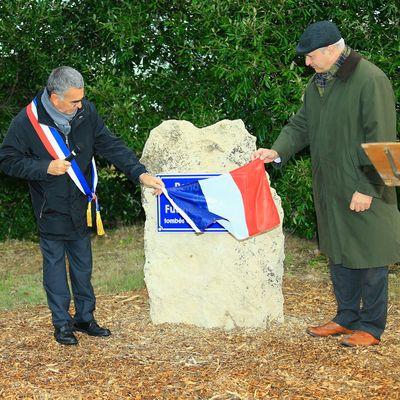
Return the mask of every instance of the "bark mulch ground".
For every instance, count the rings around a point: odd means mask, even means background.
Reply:
[[[76,347],[61,346],[54,341],[48,312],[45,306],[30,307],[3,313],[0,325],[0,398],[9,399],[207,399],[211,400],[246,399],[400,399],[400,302],[391,302],[388,324],[381,345],[368,348],[346,348],[338,345],[338,338],[318,339],[309,337],[304,331],[308,324],[328,320],[335,307],[329,280],[287,273],[284,284],[286,323],[271,327],[267,330],[239,330],[228,332],[216,329],[208,330],[182,325],[153,325],[150,320],[147,294],[144,290],[116,295],[98,296],[97,319],[112,330],[113,336],[107,339],[100,339],[78,334],[80,342]]]

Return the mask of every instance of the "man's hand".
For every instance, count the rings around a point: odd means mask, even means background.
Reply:
[[[52,160],[49,165],[47,171],[48,174],[53,175],[61,175],[65,174],[68,169],[71,165],[71,163],[67,161],[60,159],[56,159],[58,160]]]
[[[153,195],[160,195],[164,186],[164,184],[160,178],[156,177],[153,176],[147,173],[143,173],[139,176],[139,180],[144,186],[155,189],[153,192]]]
[[[251,159],[252,161],[258,158],[265,162],[263,163],[268,163],[272,162],[279,157],[278,153],[274,150],[270,149],[260,148],[259,149],[255,151],[252,155]]]
[[[361,212],[369,209],[372,202],[373,197],[366,195],[363,194],[356,191],[353,195],[352,198],[350,205],[350,208],[352,211]]]

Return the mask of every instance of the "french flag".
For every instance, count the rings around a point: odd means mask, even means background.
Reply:
[[[238,240],[242,240],[269,230],[279,226],[280,220],[278,212],[272,197],[265,171],[263,161],[256,159],[248,164],[230,172],[177,187],[164,188],[163,192],[176,210],[196,232],[201,233],[209,226],[215,222],[220,224]]]

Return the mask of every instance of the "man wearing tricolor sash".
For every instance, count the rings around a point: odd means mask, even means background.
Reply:
[[[94,318],[95,296],[91,283],[92,263],[90,228],[94,224],[99,235],[104,233],[96,191],[97,181],[96,165],[93,157],[98,154],[121,170],[133,182],[139,181],[147,187],[153,188],[155,194],[160,194],[163,186],[161,180],[147,173],[146,169],[120,139],[112,135],[96,111],[95,106],[84,98],[84,82],[80,73],[71,67],[59,67],[50,74],[46,88],[37,95],[32,102],[15,117],[0,148],[0,167],[6,174],[27,180],[40,235],[40,246],[43,257],[43,281],[55,331],[54,336],[59,343],[70,345],[79,343],[73,331],[79,331],[94,336],[110,336],[110,330],[99,326]],[[69,314],[70,294],[67,278],[65,255],[68,259],[75,311],[74,318]]]

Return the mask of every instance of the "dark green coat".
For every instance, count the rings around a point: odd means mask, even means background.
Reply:
[[[328,85],[321,98],[315,83],[311,80],[305,91],[303,106],[284,128],[272,147],[282,159],[282,166],[292,155],[309,145],[312,164],[314,202],[317,216],[320,250],[328,256],[331,262],[351,268],[363,268],[383,266],[400,260],[400,215],[398,209],[395,189],[384,185],[361,148],[361,143],[368,142],[396,141],[395,99],[389,80],[380,69],[353,51]],[[355,191],[374,197],[369,210],[357,213],[349,208],[352,196]]]

